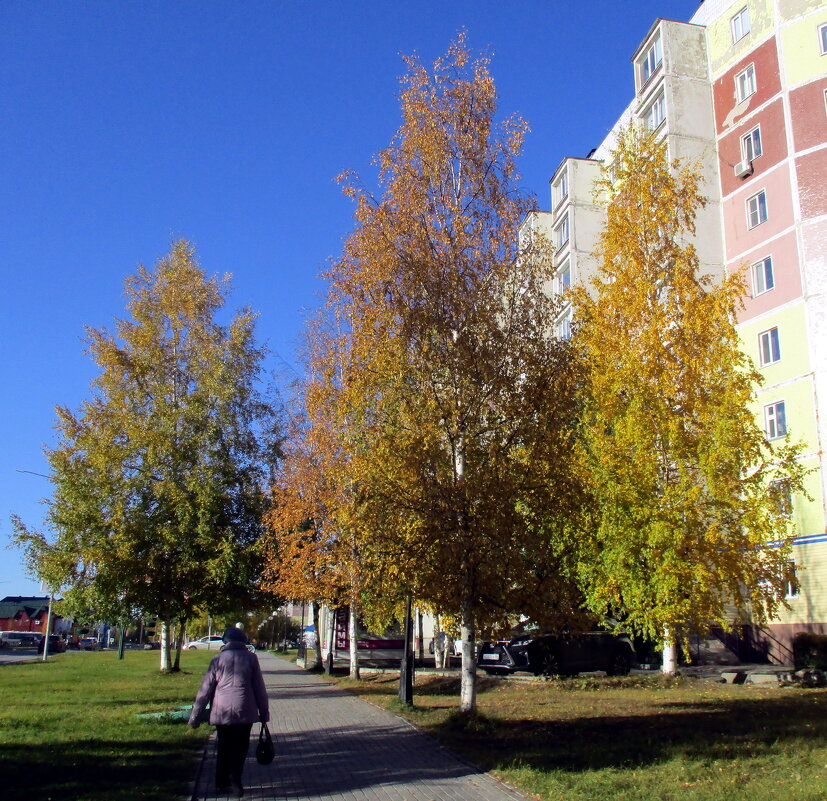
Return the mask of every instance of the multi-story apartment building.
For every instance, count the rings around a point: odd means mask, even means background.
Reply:
[[[551,211],[537,213],[531,218],[555,243],[555,292],[563,291],[572,282],[585,282],[596,266],[592,254],[604,214],[592,198],[592,185],[613,148],[619,128],[633,122],[657,131],[667,140],[670,156],[700,163],[707,206],[698,213],[696,244],[703,272],[716,275],[747,268],[750,288],[737,322],[745,350],[763,374],[764,382],[755,399],[755,412],[770,441],[790,436],[803,444],[802,462],[810,469],[806,496],[789,499],[798,534],[793,550],[798,573],[788,592],[789,607],[765,630],[751,632],[777,661],[788,660],[791,638],[798,629],[827,633],[827,534],[825,530],[827,415],[827,30],[827,3],[817,0],[706,0],[687,24],[658,18],[632,55],[635,97],[603,143],[586,159],[565,158],[551,177]],[[568,308],[560,315],[559,332],[566,336],[572,320]]]

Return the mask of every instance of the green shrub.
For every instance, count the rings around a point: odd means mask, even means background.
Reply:
[[[793,648],[794,664],[796,669],[827,669],[827,636],[810,632],[800,632],[793,638]]]

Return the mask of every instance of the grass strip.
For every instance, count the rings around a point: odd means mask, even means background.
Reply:
[[[591,678],[523,681],[479,678],[478,713],[470,718],[459,714],[459,678],[418,675],[413,709],[399,703],[397,676],[368,674],[360,683],[337,677],[337,682],[357,695],[407,718],[473,763],[543,801],[722,801],[823,801],[827,794],[827,690],[723,684],[701,679],[664,679],[659,676],[632,676],[620,679]]]
[[[0,664],[0,771],[3,801],[110,801],[172,798],[185,796],[210,727],[192,731],[181,721],[136,719],[136,713],[160,712],[193,702],[199,683],[214,652],[184,651],[181,672],[163,675],[158,671],[158,651],[128,651],[120,661],[114,651],[65,653],[51,657],[48,662]]]

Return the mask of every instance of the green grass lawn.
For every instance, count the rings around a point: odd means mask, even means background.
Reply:
[[[397,701],[397,678],[386,675],[368,676],[360,683],[338,678],[340,683],[367,700],[402,714],[474,763],[543,801],[821,801],[827,798],[827,690],[726,685],[698,679],[664,681],[659,676],[519,682],[480,678],[479,715],[468,721],[458,715],[458,679],[421,676],[417,678],[414,709],[409,711]]]
[[[121,662],[114,651],[61,653],[44,662],[0,665],[0,796],[6,801],[42,801],[64,799],[74,801],[169,799],[185,796],[210,727],[191,731],[185,724],[135,719],[136,713],[166,710],[193,702],[199,683],[214,652],[186,651],[182,654],[182,672],[163,676],[158,670],[158,651],[127,651]]]

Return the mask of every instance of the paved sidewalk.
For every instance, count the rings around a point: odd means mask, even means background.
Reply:
[[[270,766],[259,766],[255,759],[254,748],[259,727],[256,723],[244,773],[245,799],[283,801],[524,801],[526,797],[464,762],[399,717],[375,707],[270,653],[258,654],[270,696],[271,730],[276,746],[276,758]],[[214,733],[201,763],[192,799],[228,798],[216,793],[214,783]]]

